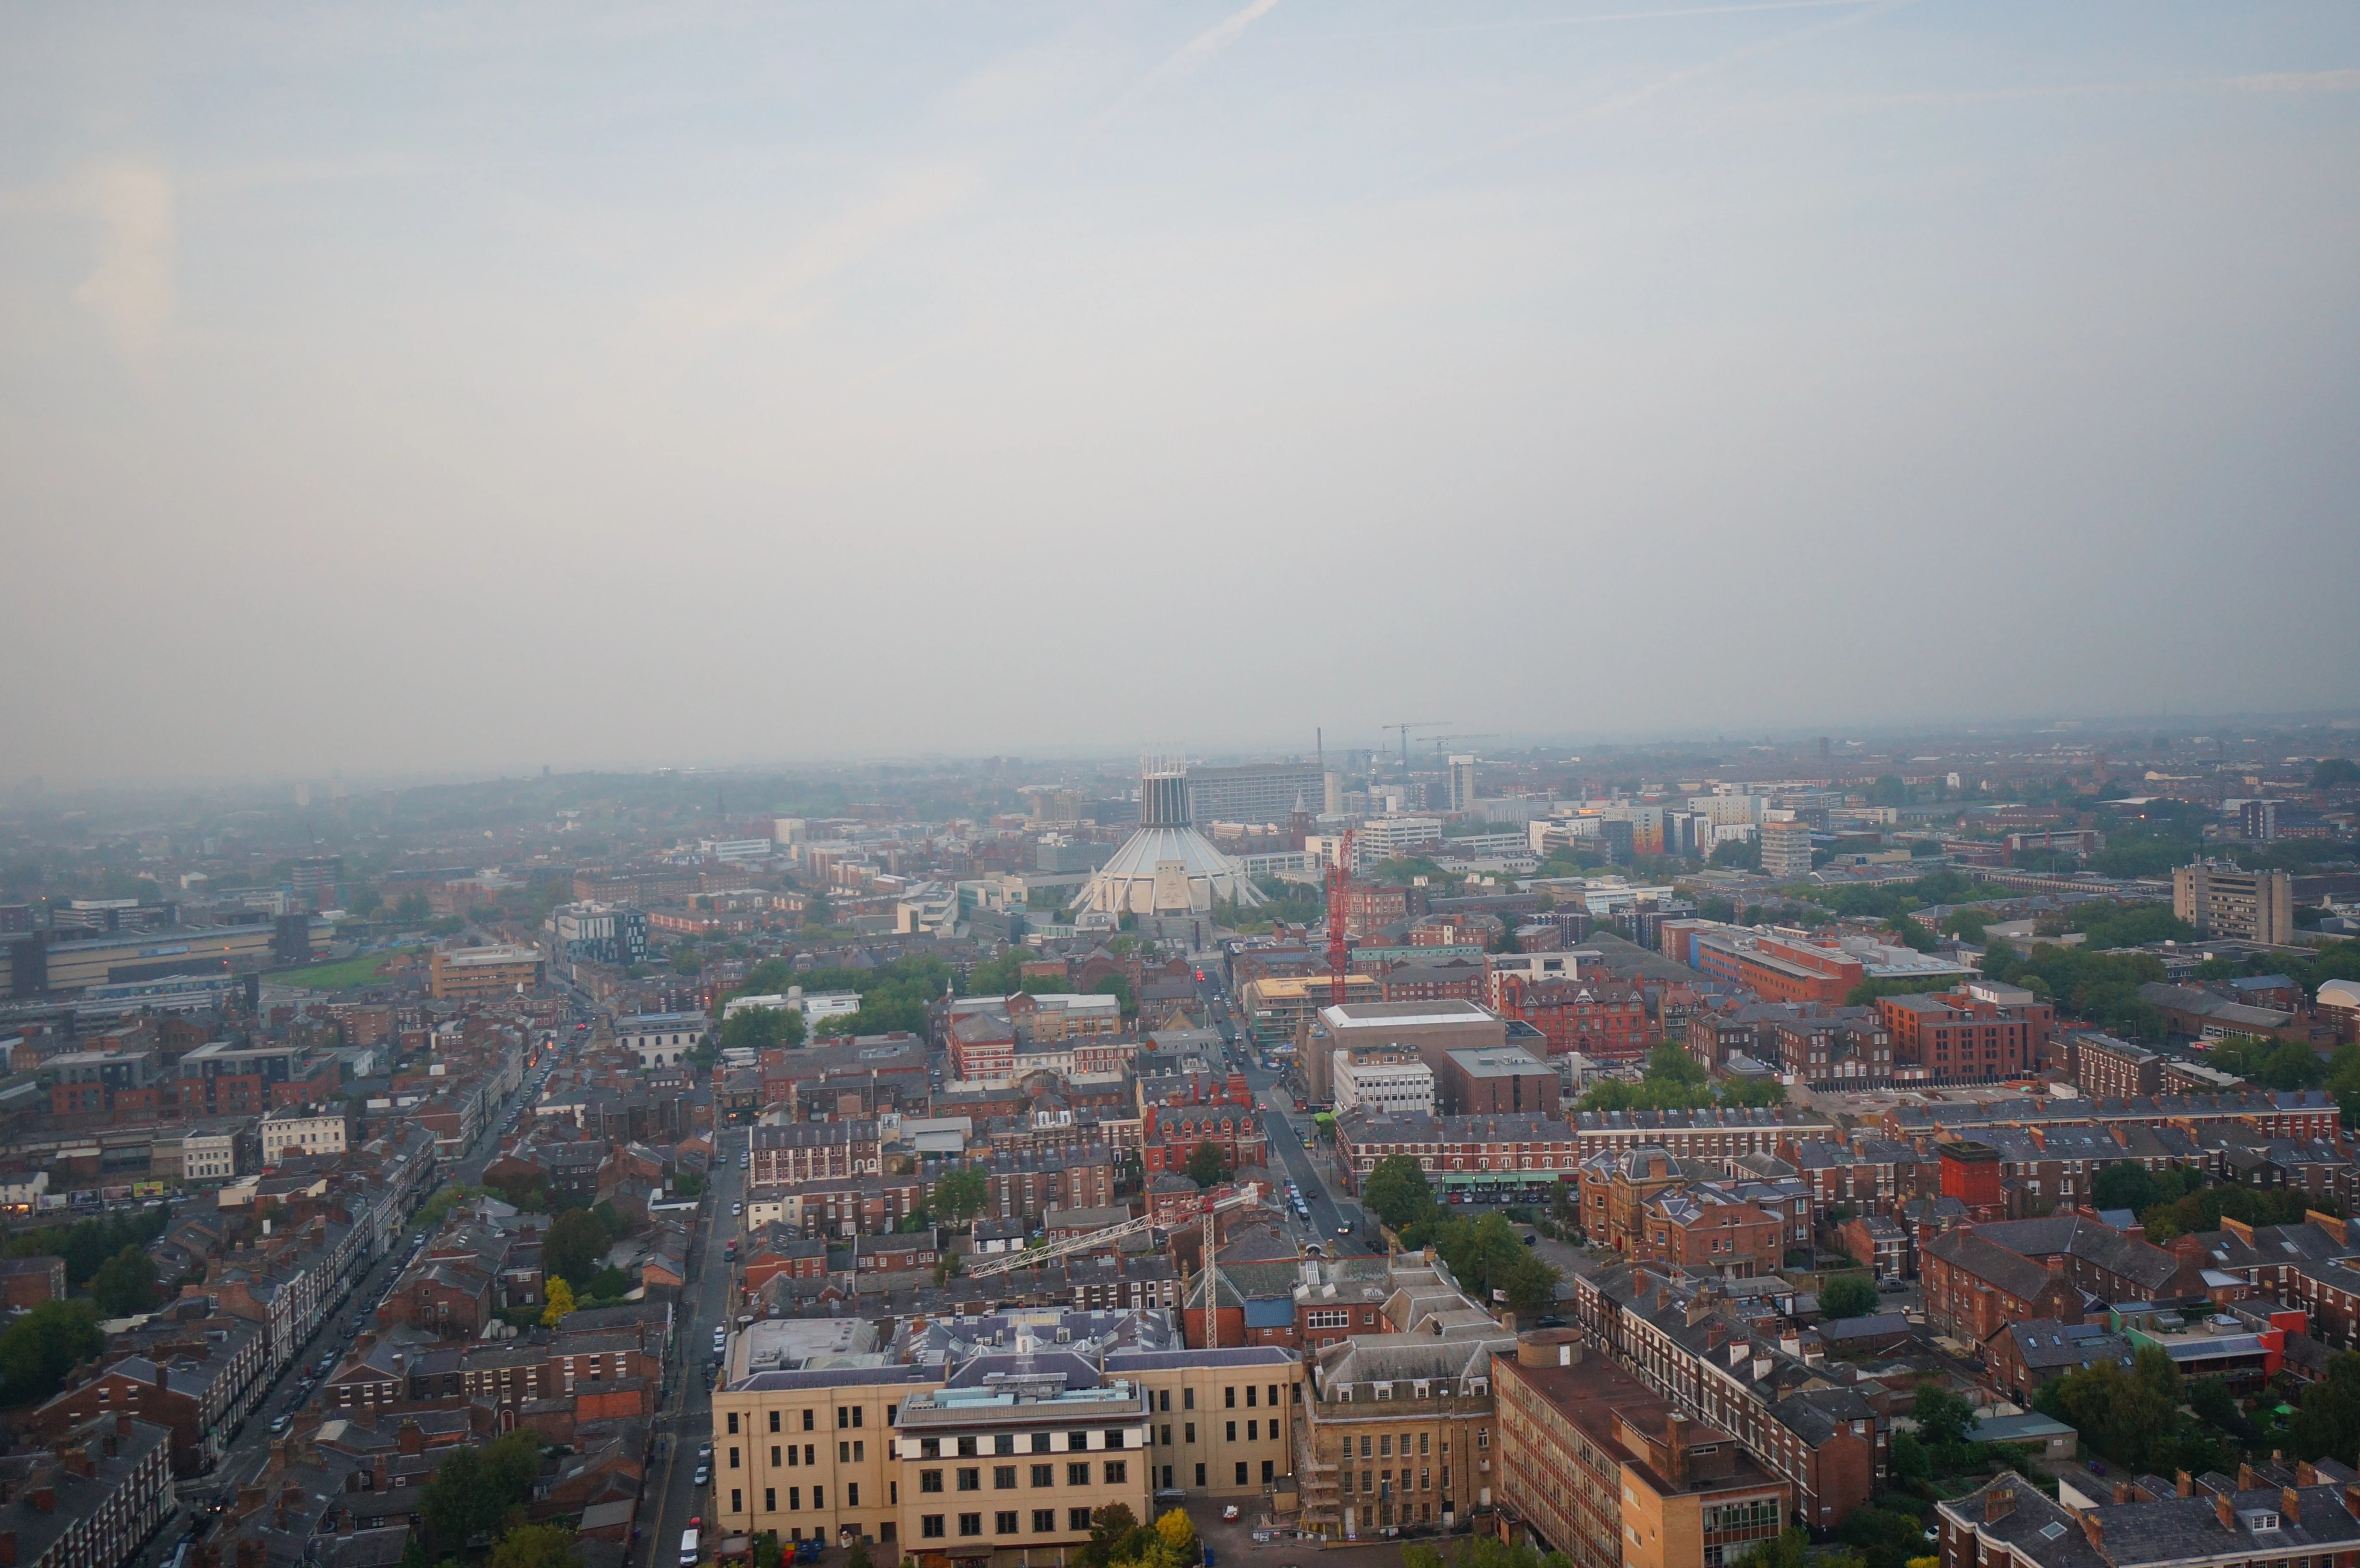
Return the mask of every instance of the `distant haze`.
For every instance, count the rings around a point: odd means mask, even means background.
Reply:
[[[12,6],[0,25],[0,568],[6,593],[0,774],[80,778],[765,760],[927,748],[989,752],[1378,742],[1382,723],[1431,718],[1492,734],[2331,707],[2360,701],[2360,8],[2340,4],[1253,4],[1243,5]]]

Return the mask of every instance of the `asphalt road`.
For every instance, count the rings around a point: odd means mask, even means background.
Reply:
[[[734,1267],[722,1258],[722,1244],[739,1234],[742,1222],[730,1214],[730,1204],[742,1200],[746,1185],[738,1160],[750,1136],[745,1127],[727,1127],[718,1130],[707,1206],[689,1253],[689,1273],[667,1355],[664,1395],[656,1421],[656,1452],[643,1501],[635,1559],[650,1565],[676,1564],[678,1542],[691,1518],[710,1517],[709,1494],[694,1485],[697,1448],[712,1443],[712,1390],[717,1366],[711,1351],[712,1328],[727,1320]]]
[[[271,1421],[281,1412],[300,1408],[294,1392],[306,1370],[333,1350],[340,1355],[353,1338],[349,1326],[359,1304],[373,1303],[395,1275],[408,1250],[406,1230],[390,1253],[373,1263],[339,1301],[322,1314],[322,1323],[262,1395],[212,1472],[174,1484],[180,1504],[131,1564],[131,1568],[148,1568],[168,1555],[193,1519],[200,1518],[216,1497],[232,1493],[259,1474],[268,1459]],[[534,1075],[530,1070],[517,1094],[503,1102],[465,1159],[453,1167],[444,1179],[474,1183],[497,1150],[499,1132],[508,1114],[531,1095]]]
[[[1332,1165],[1305,1147],[1290,1118],[1295,1102],[1277,1085],[1283,1074],[1257,1065],[1242,1018],[1214,969],[1207,967],[1196,989],[1213,1027],[1219,1029],[1242,1061],[1247,1082],[1263,1113],[1272,1167],[1300,1186],[1312,1219],[1306,1227],[1289,1212],[1288,1225],[1329,1247],[1330,1256],[1371,1255],[1377,1250],[1362,1209],[1334,1177]],[[1349,1220],[1354,1227],[1350,1236],[1338,1236],[1338,1227]]]

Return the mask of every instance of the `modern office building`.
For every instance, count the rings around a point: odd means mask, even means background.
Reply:
[[[1221,767],[1190,766],[1185,774],[1191,822],[1200,823],[1225,822],[1284,824],[1300,802],[1306,810],[1323,810],[1326,798],[1326,779],[1316,762],[1287,762]]]

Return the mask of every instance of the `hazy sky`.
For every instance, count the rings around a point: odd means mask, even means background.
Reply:
[[[1018,751],[1367,743],[1396,718],[1533,733],[2360,704],[2360,8],[2348,4],[1569,3],[1121,5],[12,6],[0,15],[0,560],[7,612],[0,772],[58,778],[790,759],[882,750]]]

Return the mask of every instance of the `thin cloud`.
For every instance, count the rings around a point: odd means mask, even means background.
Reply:
[[[1161,82],[1180,80],[1195,73],[1214,57],[1240,40],[1253,24],[1275,9],[1280,0],[1251,0],[1251,4],[1219,20],[1165,58],[1133,84],[1086,128],[1082,140],[1092,140],[1138,98]]]
[[[1237,42],[1254,23],[1275,9],[1280,0],[1251,0],[1251,3],[1206,29],[1158,65],[1144,81],[1148,82],[1192,74],[1218,53]]]
[[[1748,0],[1744,3],[1613,12],[1601,12],[1336,32],[1295,34],[1301,40],[1322,43],[1402,37],[1451,34],[1471,34],[1581,26],[1601,23],[1638,22],[1793,11],[1858,8],[1872,0]]]
[[[2086,82],[2016,87],[1974,88],[1775,100],[1764,106],[1774,108],[1808,108],[1841,112],[1925,107],[1932,108],[2111,97],[2244,94],[2287,96],[2313,96],[2360,91],[2360,69],[2333,69],[2311,72],[2263,73],[2215,78],[2175,78],[2129,82]]]
[[[96,267],[73,292],[75,301],[93,310],[126,360],[142,367],[176,306],[174,195],[170,182],[158,168],[144,162],[122,161],[93,167],[78,183],[79,206],[97,219],[100,228]]]
[[[1655,81],[1504,137],[1476,152],[1470,158],[1495,155],[1581,125],[1600,121],[1727,69],[1811,39],[1846,29],[1913,4],[1917,0],[1887,0],[1843,16],[1732,49],[1711,59],[1669,73]]]

